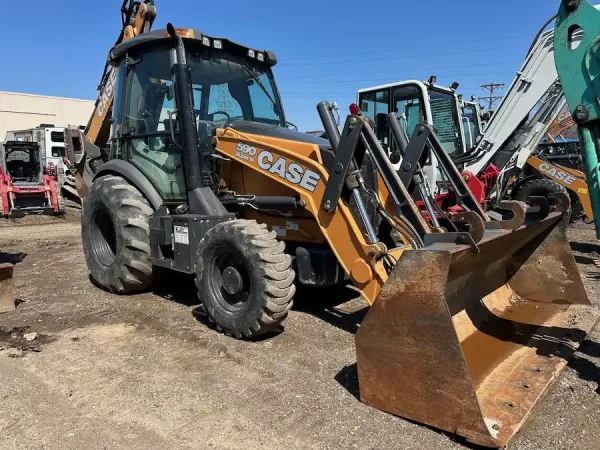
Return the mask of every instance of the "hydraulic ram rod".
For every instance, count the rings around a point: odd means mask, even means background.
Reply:
[[[426,179],[421,167],[420,164],[416,164],[416,168],[411,180],[416,186],[423,201],[432,223],[437,228],[441,228],[437,218],[432,198],[427,190],[425,185]],[[394,140],[402,157],[402,164],[405,164],[404,157],[409,145],[409,141],[404,130],[400,127],[399,118],[396,113],[391,113],[387,115],[387,121]],[[404,186],[409,190],[409,185]]]
[[[333,151],[336,155],[340,144],[341,136],[333,115],[331,107],[328,102],[321,102],[316,106]],[[352,197],[356,203],[359,214],[363,223],[370,243],[375,243],[378,241],[377,236],[369,217],[358,187],[358,183],[350,188]],[[335,211],[335,205],[329,203],[329,206],[324,206],[324,209],[329,212]],[[351,161],[346,167],[346,174],[349,166],[355,166]],[[327,200],[323,205],[327,205]]]

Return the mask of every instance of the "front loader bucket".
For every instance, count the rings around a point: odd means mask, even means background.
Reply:
[[[422,250],[404,252],[362,323],[356,336],[357,364],[361,400],[373,407],[465,437],[473,443],[490,447],[502,447],[517,432],[536,403],[543,395],[598,319],[598,312],[590,305],[566,236],[567,220],[552,212],[546,219],[511,232],[501,231],[488,232],[479,244],[479,253],[473,254],[471,247],[438,245]]]

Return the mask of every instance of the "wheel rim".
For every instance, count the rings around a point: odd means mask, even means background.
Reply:
[[[210,259],[210,287],[219,304],[223,309],[233,312],[240,311],[246,305],[251,294],[251,290],[252,286],[250,274],[244,257],[238,250],[229,246],[220,246],[215,248]]]
[[[92,245],[97,257],[102,264],[109,267],[115,261],[117,244],[114,224],[108,212],[103,210],[99,210],[94,215],[92,222],[92,231],[91,235]]]

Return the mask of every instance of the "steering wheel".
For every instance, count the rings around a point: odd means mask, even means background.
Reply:
[[[231,117],[227,112],[219,110],[210,114],[210,115],[214,120],[214,116],[219,114],[222,115],[226,116],[228,122],[229,121],[231,120]]]

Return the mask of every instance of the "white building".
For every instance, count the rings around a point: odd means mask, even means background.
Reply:
[[[0,92],[0,141],[4,140],[8,131],[27,129],[37,127],[41,124],[53,124],[60,128],[69,125],[87,125],[94,109],[95,101],[19,93],[5,92]]]

